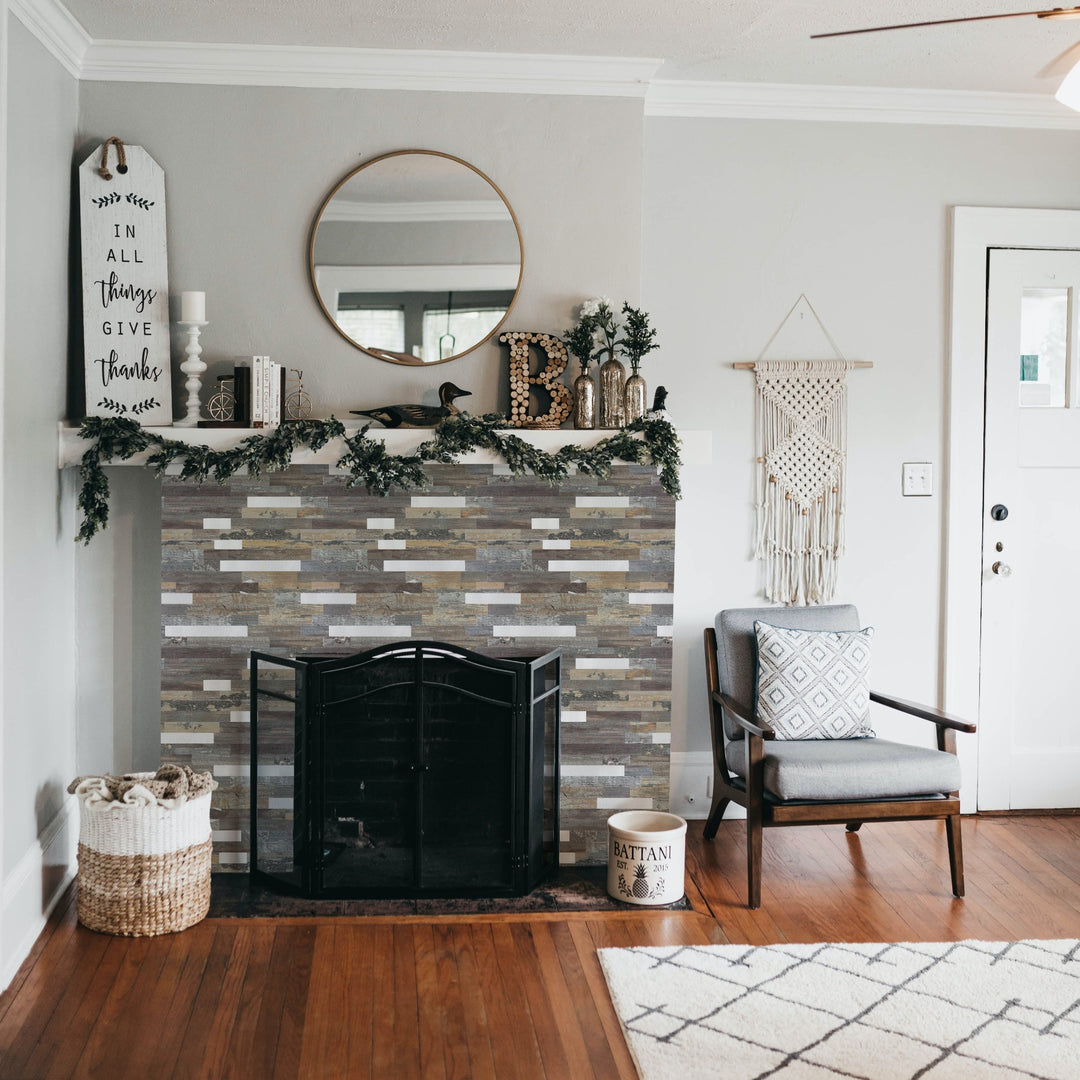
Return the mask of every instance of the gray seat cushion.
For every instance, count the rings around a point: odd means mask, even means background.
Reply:
[[[876,738],[842,740],[765,741],[764,787],[780,801],[805,800],[845,801],[931,795],[957,791],[960,786],[960,767],[955,755],[932,749],[902,744]],[[746,739],[726,743],[725,754],[728,768],[740,777],[746,777]]]

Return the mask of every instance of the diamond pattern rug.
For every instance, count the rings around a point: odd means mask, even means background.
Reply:
[[[728,1080],[829,1080],[1012,1080],[1076,1080],[1080,1075],[1080,941],[1051,941],[726,946],[602,949],[599,954],[615,1007],[642,1080],[689,1080],[718,1077]]]

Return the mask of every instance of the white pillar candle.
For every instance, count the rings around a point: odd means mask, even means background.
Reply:
[[[205,322],[205,292],[190,291],[181,293],[181,322]]]

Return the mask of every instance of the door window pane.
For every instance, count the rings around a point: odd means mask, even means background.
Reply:
[[[405,324],[404,309],[397,307],[376,309],[372,308],[353,308],[339,307],[335,314],[336,321],[346,335],[368,347],[396,352],[405,351]]]
[[[1065,407],[1067,399],[1067,380],[1069,288],[1024,287],[1022,297],[1020,338],[1019,402],[1022,407]]]
[[[461,350],[456,343],[460,341],[464,343],[481,341],[494,329],[506,314],[506,307],[442,310],[425,310],[423,317],[423,355],[426,360],[446,358]]]

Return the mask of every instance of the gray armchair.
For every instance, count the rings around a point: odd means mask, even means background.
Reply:
[[[861,629],[857,611],[853,605],[826,605],[801,608],[749,608],[724,610],[704,635],[714,761],[714,795],[703,836],[712,840],[728,803],[744,806],[747,814],[748,902],[750,908],[761,907],[762,828],[783,825],[844,823],[854,832],[867,820],[944,819],[946,826],[953,894],[964,896],[959,795],[960,771],[955,754],[955,731],[974,732],[975,727],[932,708],[871,692],[870,700],[937,725],[937,750],[874,738],[777,740],[771,727],[755,715],[757,661],[755,620],[797,630],[851,631]]]

